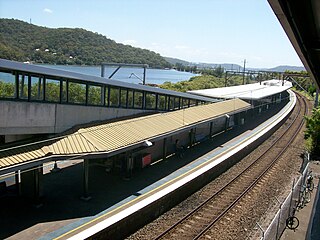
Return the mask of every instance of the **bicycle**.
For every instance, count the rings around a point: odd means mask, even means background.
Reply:
[[[295,215],[295,214],[297,207],[293,207],[292,212],[292,213],[286,220],[286,227],[287,227],[292,230],[296,230],[294,229],[298,228],[299,224],[299,220]]]
[[[312,192],[314,188],[313,178],[312,173],[312,172],[311,170],[308,174],[306,182],[306,186],[310,192]]]
[[[299,194],[299,201],[297,207],[298,208],[302,209],[305,206],[311,201],[311,193],[305,184],[304,186],[303,184],[302,189]]]

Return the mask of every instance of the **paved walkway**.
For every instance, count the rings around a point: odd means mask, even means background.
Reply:
[[[280,239],[281,240],[302,240],[306,239],[311,240],[320,240],[320,198],[315,197],[320,194],[320,189],[317,188],[319,182],[320,172],[320,161],[315,161],[310,163],[310,169],[315,176],[314,181],[315,185],[315,189],[313,190],[311,200],[309,204],[302,209],[296,213],[296,217],[298,218],[300,223],[298,228],[295,230],[285,229]],[[317,205],[317,209],[313,208]],[[308,233],[309,230],[309,235]]]

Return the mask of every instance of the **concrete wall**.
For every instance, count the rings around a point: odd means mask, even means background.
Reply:
[[[4,137],[5,141],[3,142],[8,143],[13,142],[21,140],[30,138],[34,136],[35,135],[29,134],[23,134],[15,135],[9,134],[11,135],[5,135],[5,139]]]
[[[129,109],[113,108],[72,105],[67,105],[57,104],[20,102],[0,101],[0,135],[10,135],[33,134],[37,134],[58,133],[66,130],[74,126],[74,125],[86,123],[94,121],[104,120],[126,116],[147,112],[147,110]]]
[[[21,134],[25,134],[48,133],[53,133],[55,126],[55,104],[28,103],[24,102],[18,102],[0,101],[0,135]]]

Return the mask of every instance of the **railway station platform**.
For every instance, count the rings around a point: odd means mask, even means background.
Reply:
[[[130,180],[125,179],[118,175],[109,174],[103,167],[95,166],[90,169],[93,177],[89,179],[91,200],[87,202],[81,201],[82,187],[77,184],[81,179],[82,164],[77,164],[64,168],[58,172],[44,175],[45,187],[44,191],[45,195],[43,206],[35,206],[31,204],[9,196],[0,200],[1,206],[6,206],[0,219],[0,226],[7,231],[0,231],[0,238],[19,239],[82,239],[91,236],[105,228],[126,218],[169,192],[173,191],[194,178],[217,166],[238,151],[256,140],[284,118],[285,113],[290,112],[296,100],[293,96],[291,101],[275,115],[270,111],[249,122],[244,125],[218,135],[187,150],[183,160],[173,156],[134,173]],[[166,209],[158,209],[158,214]]]

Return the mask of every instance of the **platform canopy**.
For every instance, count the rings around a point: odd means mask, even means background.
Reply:
[[[309,0],[305,1],[301,0],[268,0],[269,3],[277,18],[282,26],[290,41],[310,76],[317,84],[319,90],[320,88],[320,0]]]
[[[273,80],[264,81],[260,83],[249,84],[236,86],[208,89],[187,91],[192,94],[215,98],[228,99],[238,98],[242,99],[251,100],[257,100],[262,99],[275,94],[280,93],[289,89],[292,87],[292,83],[288,81],[280,80],[273,79]]]
[[[107,157],[141,147],[145,147],[148,142],[160,140],[164,138],[195,127],[200,124],[212,121],[216,118],[226,115],[231,115],[249,109],[251,105],[239,99],[233,99],[231,100],[197,106],[171,112],[161,113],[114,122],[96,124],[88,127],[83,127],[70,133],[66,133],[62,136],[50,139],[33,144],[29,144],[18,148],[13,148],[5,150],[0,150],[0,175],[30,167],[36,166],[49,161],[80,158],[96,158]]]

